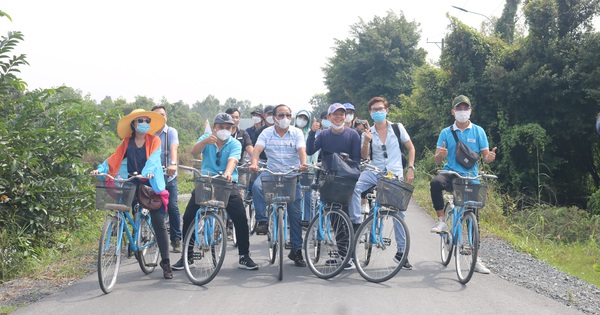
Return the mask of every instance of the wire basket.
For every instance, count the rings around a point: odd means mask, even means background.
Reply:
[[[392,208],[402,211],[406,211],[414,188],[415,187],[405,182],[385,177],[379,177],[377,185],[376,202],[381,206]]]
[[[352,197],[357,180],[343,177],[336,176],[332,174],[322,174],[319,178],[319,184],[320,200],[327,204],[334,203],[345,205],[349,205]]]
[[[485,205],[487,194],[487,185],[476,182],[469,180],[465,180],[458,178],[452,180],[453,186],[453,201],[454,205],[459,206],[464,206],[468,202],[473,202],[473,206],[480,208],[483,208]]]
[[[124,211],[130,211],[133,200],[135,196],[136,189],[136,185],[132,183],[116,183],[113,181],[108,181],[104,182],[98,181],[96,185],[96,208],[101,210]]]
[[[233,183],[229,182],[225,179],[221,178],[215,178],[200,176],[195,178],[195,203],[199,205],[205,204],[209,201],[218,201],[223,202],[223,208],[226,208],[229,200],[229,197],[233,188]]]
[[[261,180],[264,194],[264,199],[266,203],[285,202],[292,202],[295,200],[296,186],[298,181],[296,175],[276,175],[266,174],[261,176]]]
[[[301,173],[300,176],[300,185],[305,186],[311,186],[314,180],[315,174],[313,173],[307,172],[305,173]]]

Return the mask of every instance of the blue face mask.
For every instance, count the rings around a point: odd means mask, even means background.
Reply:
[[[150,129],[150,125],[147,123],[138,123],[137,127],[136,128],[137,132],[141,133],[142,134],[146,134]]]
[[[386,118],[387,113],[384,111],[376,111],[378,112],[371,113],[371,115],[372,119],[376,122],[383,122]]]
[[[331,127],[331,122],[329,120],[325,119],[324,118],[321,122],[322,126],[326,128],[327,128]]]

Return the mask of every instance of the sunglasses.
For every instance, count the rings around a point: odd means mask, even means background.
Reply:
[[[137,122],[140,123],[145,123],[143,122],[150,123],[151,121],[151,119],[149,118],[137,118]]]
[[[281,113],[282,114],[278,114],[277,117],[281,119],[285,117],[290,118],[293,116],[291,114],[287,114]]]
[[[216,153],[216,157],[217,157],[216,161],[216,165],[219,166],[220,166],[220,159],[222,155],[222,152],[220,151]]]
[[[386,146],[387,145],[382,145],[383,155],[386,160],[388,157]]]

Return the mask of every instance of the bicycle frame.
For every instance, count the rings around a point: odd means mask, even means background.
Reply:
[[[336,243],[335,237],[331,235],[332,228],[332,224],[329,216],[327,218],[327,222],[324,222],[323,209],[328,205],[323,202],[319,200],[319,205],[317,214],[319,219],[318,224],[319,229],[318,230],[318,240],[325,241],[326,244],[331,244],[335,245]],[[323,232],[323,229],[327,231],[326,236]],[[328,206],[333,207],[333,204]],[[326,229],[323,227],[326,226]]]
[[[194,234],[196,243],[198,244],[202,244],[206,246],[211,246],[217,243],[217,240],[213,240],[211,236],[214,232],[214,219],[212,218],[205,219],[205,214],[209,212],[218,212],[218,210],[214,208],[210,207],[204,207],[199,208],[196,213],[195,218],[195,222],[194,226],[195,232]],[[199,222],[203,222],[203,237],[202,242],[199,238],[199,232],[198,234],[199,226]]]

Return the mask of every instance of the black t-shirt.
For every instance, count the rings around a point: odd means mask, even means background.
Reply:
[[[263,131],[270,126],[263,126],[259,129],[255,131],[253,140],[253,144],[256,144],[256,142],[259,136],[262,132]],[[265,151],[263,150],[258,158],[265,161],[267,160],[267,157]]]
[[[135,172],[141,174],[147,160],[146,153],[146,143],[143,144],[142,147],[138,148],[135,143],[135,139],[130,138],[126,152],[125,156],[128,162],[127,165],[127,170],[129,174],[133,174]]]
[[[250,138],[249,134],[244,130],[242,130],[238,128],[236,133],[232,135],[235,138],[240,142],[242,146],[241,155],[239,159],[238,158],[239,162],[243,162],[243,158],[245,154],[245,150],[247,146],[252,146],[253,144],[252,140]]]

